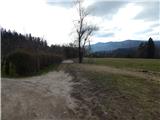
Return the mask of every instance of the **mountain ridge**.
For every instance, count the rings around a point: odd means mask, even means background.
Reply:
[[[111,51],[121,48],[130,48],[137,47],[139,46],[141,42],[147,42],[147,40],[123,40],[125,41],[112,42],[114,41],[108,42],[99,42],[95,44],[92,44],[91,46],[91,50],[92,52],[107,51]],[[160,40],[156,40],[154,41],[155,45],[160,47]]]

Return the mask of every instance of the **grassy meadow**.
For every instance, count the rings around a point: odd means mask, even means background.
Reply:
[[[128,72],[132,69],[144,70],[151,71],[160,72],[160,60],[152,59],[154,60],[148,59],[134,59],[100,58],[95,58],[93,59],[85,59],[85,64],[77,64],[75,63],[71,65],[67,65],[65,70],[75,76],[76,81],[80,81],[81,85],[77,87],[77,86],[72,90],[79,91],[79,93],[76,92],[76,96],[78,94],[80,99],[82,100],[84,104],[88,105],[92,110],[93,116],[99,116],[98,120],[99,119],[118,120],[159,120],[160,116],[160,85],[159,78],[157,78],[158,82],[153,80],[147,78],[149,77],[143,77],[131,76],[128,74],[121,74],[118,72],[108,72],[103,69],[107,69],[112,68],[120,70],[123,69],[127,69]],[[92,99],[96,100],[99,107],[96,106],[96,111],[94,108],[95,102],[92,103]],[[149,74],[141,71],[144,76]],[[107,113],[106,118],[104,117],[103,113]],[[87,82],[83,80],[87,78]],[[109,68],[106,67],[109,66]],[[153,76],[154,78],[154,73]]]
[[[124,58],[85,58],[84,61],[86,63],[100,65],[108,66],[113,67],[120,68],[131,69],[144,70],[149,71],[153,71],[160,72],[160,59],[140,59],[130,58],[132,59]]]

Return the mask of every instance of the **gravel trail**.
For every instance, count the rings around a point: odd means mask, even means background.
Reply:
[[[72,97],[71,99],[70,93],[72,89],[73,82],[71,82],[72,78],[69,74],[62,72],[64,71],[61,71],[57,72],[50,72],[44,75],[40,76],[25,78],[13,79],[5,78],[1,78],[2,86],[1,92],[2,104],[2,120],[75,120],[74,115],[75,102],[74,101]]]

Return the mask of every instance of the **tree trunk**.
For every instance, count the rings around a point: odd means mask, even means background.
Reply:
[[[79,63],[82,63],[82,54],[81,50],[80,39],[79,42],[79,51],[78,49],[79,55]]]
[[[10,70],[9,66],[9,62],[7,58],[5,65],[5,74],[8,75],[9,75],[9,68]]]
[[[84,62],[83,61],[83,53],[84,52],[80,51],[79,62],[80,63]]]

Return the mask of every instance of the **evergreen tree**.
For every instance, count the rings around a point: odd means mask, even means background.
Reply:
[[[145,42],[143,42],[139,45],[138,50],[138,57],[143,58],[147,58],[147,43]]]
[[[143,42],[140,44],[138,49],[139,53],[139,57],[142,58],[154,58],[155,56],[155,46],[152,38],[149,38],[148,42],[143,43]]]
[[[147,58],[154,58],[155,52],[155,46],[152,38],[150,37],[147,44]]]

